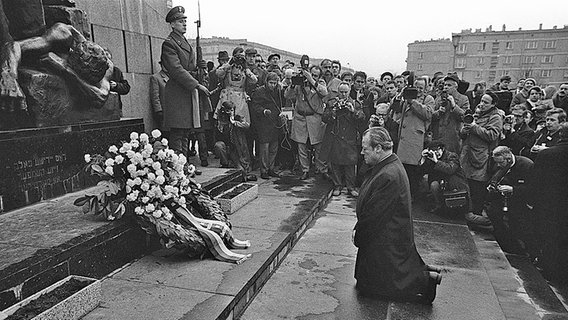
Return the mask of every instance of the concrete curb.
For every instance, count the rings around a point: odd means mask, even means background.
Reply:
[[[286,257],[314,220],[317,215],[325,206],[331,197],[332,188],[311,207],[309,213],[295,231],[291,232],[278,247],[262,265],[259,269],[247,282],[235,296],[233,300],[229,303],[216,319],[238,319],[243,313],[271,276],[275,272]]]

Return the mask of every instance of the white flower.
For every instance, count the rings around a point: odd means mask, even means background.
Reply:
[[[152,152],[153,150],[153,146],[151,144],[147,144],[146,146],[145,144],[144,150],[147,151]]]
[[[127,167],[127,171],[130,173],[132,173],[136,172],[136,165],[131,163],[131,165],[130,163]]]
[[[108,166],[105,168],[105,172],[110,175],[113,175],[114,173],[113,168],[112,166]]]
[[[120,155],[117,155],[114,160],[116,164],[122,164],[124,160],[124,157]]]
[[[138,148],[140,144],[138,140],[131,140],[130,145],[131,143],[132,148],[136,149],[137,148]]]
[[[132,150],[132,145],[128,143],[124,142],[126,143],[123,143],[122,148],[124,148],[126,151],[131,150]]]
[[[153,130],[151,133],[152,137],[156,139],[160,137],[161,136],[161,132],[157,129]]]
[[[162,215],[162,211],[158,210],[155,211],[151,214],[156,218],[160,218]]]
[[[147,191],[150,189],[150,185],[146,182],[143,182],[141,186],[141,190],[146,192]]]
[[[151,203],[149,204],[147,204],[145,208],[147,212],[153,212],[155,210],[155,206]]]
[[[147,157],[145,161],[146,165],[151,166],[153,167],[153,163],[154,163],[153,159],[151,157]]]
[[[168,207],[164,207],[163,206],[162,211],[166,214],[170,213],[170,211]]]
[[[162,176],[164,175],[164,171],[161,169],[157,169],[155,172],[156,176]]]
[[[156,175],[154,173],[150,172],[149,174],[148,172],[148,180],[153,181],[156,179]]]
[[[151,200],[150,199],[149,197],[142,197],[141,199],[142,203],[146,204],[147,203]]]
[[[111,145],[108,150],[110,153],[115,153],[119,150],[118,149],[115,145]]]
[[[127,185],[125,188],[126,192],[129,193],[133,190],[132,189],[131,187]]]
[[[150,151],[146,149],[144,149],[141,153],[141,155],[145,158],[147,158],[151,156],[152,151]]]
[[[92,159],[91,158],[90,154],[85,154],[84,157],[85,162],[87,163],[91,162]]]
[[[107,218],[107,220],[111,220],[109,221],[115,220],[116,217],[112,215],[109,215]]]
[[[159,175],[161,176],[156,177],[156,183],[160,184],[160,185],[164,183],[165,181],[165,179],[163,175]]]
[[[133,158],[135,154],[135,152],[131,150],[127,150],[126,152],[126,156],[129,158]]]
[[[142,181],[140,177],[136,177],[134,180],[135,185],[141,185],[142,183]]]
[[[166,158],[167,157],[167,153],[163,150],[159,150],[157,154],[158,158],[158,159],[162,160]]]
[[[152,164],[152,168],[155,170],[157,170],[161,169],[161,163],[159,162],[153,162]]]
[[[167,146],[168,146],[168,140],[165,138],[164,137],[161,141],[162,145]]]
[[[181,205],[185,204],[186,202],[186,201],[185,197],[180,197],[177,202]]]
[[[113,166],[114,164],[114,159],[110,158],[106,160],[105,163],[106,166]]]
[[[141,207],[136,207],[135,210],[134,210],[137,215],[142,215],[144,213],[144,209]]]
[[[130,135],[130,139],[132,140],[136,140],[140,137],[139,136],[137,132],[132,132]]]
[[[133,157],[132,161],[137,163],[141,163],[144,159],[144,157],[139,153],[135,153],[135,155]]]
[[[168,220],[168,221],[172,219],[173,216],[174,215],[168,212],[168,213],[163,212],[165,213],[163,215],[164,219]]]
[[[136,201],[137,197],[137,194],[135,193],[129,193],[126,198],[127,200],[131,202]]]
[[[179,156],[178,160],[181,165],[185,165],[187,162],[187,158],[183,155],[179,155]]]
[[[180,157],[176,154],[174,153],[170,155],[171,158],[174,163],[177,162],[178,162],[179,158]]]
[[[149,142],[149,136],[145,133],[141,133],[139,139],[140,137],[140,142],[144,142],[145,143]]]
[[[143,170],[138,170],[136,173],[137,176],[143,176],[147,173]]]

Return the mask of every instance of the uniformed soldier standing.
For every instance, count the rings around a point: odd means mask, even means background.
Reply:
[[[163,106],[164,126],[170,128],[170,147],[188,157],[188,142],[190,131],[201,127],[198,93],[208,96],[209,92],[206,86],[199,83],[192,74],[197,70],[194,51],[184,35],[187,29],[185,11],[182,6],[176,6],[170,10],[166,17],[166,21],[170,24],[172,31],[162,45],[161,60],[170,77],[165,88],[165,102]]]

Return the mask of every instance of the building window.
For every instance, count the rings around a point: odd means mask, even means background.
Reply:
[[[484,57],[478,57],[477,62],[477,63],[481,65],[484,64]]]
[[[423,65],[421,64],[417,64],[417,70],[423,70]]]
[[[541,77],[550,77],[551,73],[551,70],[542,70],[541,73]]]
[[[568,78],[568,70],[565,70],[564,73],[563,77],[566,78]]]
[[[531,40],[533,41],[528,41],[526,47],[528,49],[536,49],[537,47],[537,41],[535,40]]]
[[[542,63],[552,63],[553,61],[553,56],[551,55],[547,55],[542,57]]]
[[[478,79],[483,78],[483,72],[481,71],[476,71],[475,78]]]
[[[511,64],[512,62],[512,56],[505,56],[504,58],[504,62],[502,63],[507,64]]]
[[[532,70],[527,70],[523,71],[523,77],[526,78],[532,77]]]
[[[530,64],[535,63],[536,57],[534,56],[525,56],[523,60],[523,63],[528,64]]]
[[[486,49],[486,43],[479,43],[479,47],[478,50],[481,51],[485,51]]]
[[[423,59],[424,57],[424,53],[423,52],[419,52],[418,55],[418,59]]]
[[[546,42],[545,40],[544,48],[556,48],[556,40],[547,40]]]
[[[506,49],[513,49],[513,42],[506,42]]]
[[[465,58],[456,58],[455,61],[455,68],[465,68],[466,64],[465,62]]]
[[[457,52],[458,53],[465,53],[466,51],[466,45],[465,43],[461,43],[458,45]]]

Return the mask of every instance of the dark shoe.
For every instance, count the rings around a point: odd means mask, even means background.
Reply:
[[[465,217],[466,221],[472,224],[482,226],[491,226],[491,222],[490,219],[484,216],[475,214],[471,212],[465,213]]]
[[[207,160],[202,160],[201,162],[201,166],[203,167],[207,167],[209,164]]]
[[[309,178],[309,173],[307,172],[303,172],[299,179],[300,180],[305,180]]]
[[[342,188],[340,187],[335,187],[332,193],[333,196],[339,196],[341,193]]]
[[[428,283],[427,287],[425,288],[425,292],[419,294],[418,301],[420,303],[427,304],[431,304],[434,300],[436,296],[436,292],[437,286],[441,283],[442,277],[442,275],[438,273],[434,272],[429,272],[429,276]]]
[[[352,197],[358,197],[359,195],[359,194],[356,190],[352,189],[347,189],[347,194],[351,196]]]
[[[262,172],[260,177],[263,179],[269,179],[270,177],[268,173],[266,172],[263,173]]]
[[[429,265],[426,265],[426,270],[429,271],[439,273],[441,273],[442,269],[441,268]]]
[[[269,170],[268,173],[269,176],[278,178],[281,177],[281,174],[277,172],[276,172],[273,170]]]
[[[188,152],[189,156],[195,156],[197,154],[196,150],[191,150]]]
[[[257,176],[253,174],[246,174],[244,178],[245,182],[248,181],[257,181]]]

